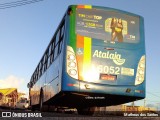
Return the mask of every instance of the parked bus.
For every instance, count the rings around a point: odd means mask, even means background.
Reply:
[[[120,10],[110,8],[87,5],[70,5],[68,8],[62,20],[36,68],[28,85],[30,97],[30,104],[34,110],[37,106],[41,111],[44,105],[53,106],[63,106],[73,108],[77,108],[78,114],[93,114],[95,107],[116,105],[138,100],[145,98],[145,85],[146,81],[145,72],[146,67],[144,28],[144,22],[142,17],[138,15]]]

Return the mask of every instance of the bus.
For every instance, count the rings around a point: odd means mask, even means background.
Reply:
[[[75,108],[79,114],[93,114],[96,107],[116,105],[138,100],[145,98],[146,70],[145,44],[144,31],[144,22],[143,17],[132,13],[111,8],[88,5],[70,5],[65,13],[50,42],[35,70],[28,84],[30,100],[30,102],[32,109],[37,108],[42,111],[44,106],[49,106]]]

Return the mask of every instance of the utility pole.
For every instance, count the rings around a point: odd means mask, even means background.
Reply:
[[[160,103],[156,103],[157,105],[157,112],[158,110],[158,105],[160,105]]]
[[[131,105],[133,108],[134,106],[134,100]]]
[[[144,112],[145,110],[146,99],[144,99]]]
[[[132,105],[132,111],[136,111],[134,109],[134,102],[133,100],[131,107]]]
[[[146,100],[144,98],[144,108],[145,106]]]

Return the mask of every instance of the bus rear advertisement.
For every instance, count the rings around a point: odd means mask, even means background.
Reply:
[[[124,11],[111,8],[86,5],[70,5],[68,8],[53,37],[35,70],[28,85],[30,96],[30,103],[33,109],[37,108],[42,109],[44,105],[59,107],[60,106],[72,108],[77,108],[78,114],[94,114],[95,107],[116,105],[138,100],[145,98],[146,70],[145,44],[144,31],[144,24],[143,17],[135,14]]]

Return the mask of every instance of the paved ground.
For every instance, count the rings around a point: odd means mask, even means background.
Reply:
[[[72,114],[61,113],[51,112],[45,112],[41,113],[42,117],[35,118],[29,117],[31,118],[21,117],[11,118],[7,117],[3,118],[1,116],[0,120],[160,120],[160,116],[158,117],[125,117],[122,115],[118,116],[112,115],[106,115],[104,114],[100,115],[97,113],[92,116],[90,116],[78,115],[76,112]],[[2,112],[11,112],[11,114],[15,113],[14,116],[19,115],[16,113],[21,113],[22,115],[22,113],[26,114],[27,113],[38,113],[36,114],[40,113],[37,111],[33,112],[29,110],[21,110],[15,109],[17,110],[12,110],[4,109],[0,108],[0,117],[2,114]],[[51,117],[46,117],[46,116],[50,116]]]

